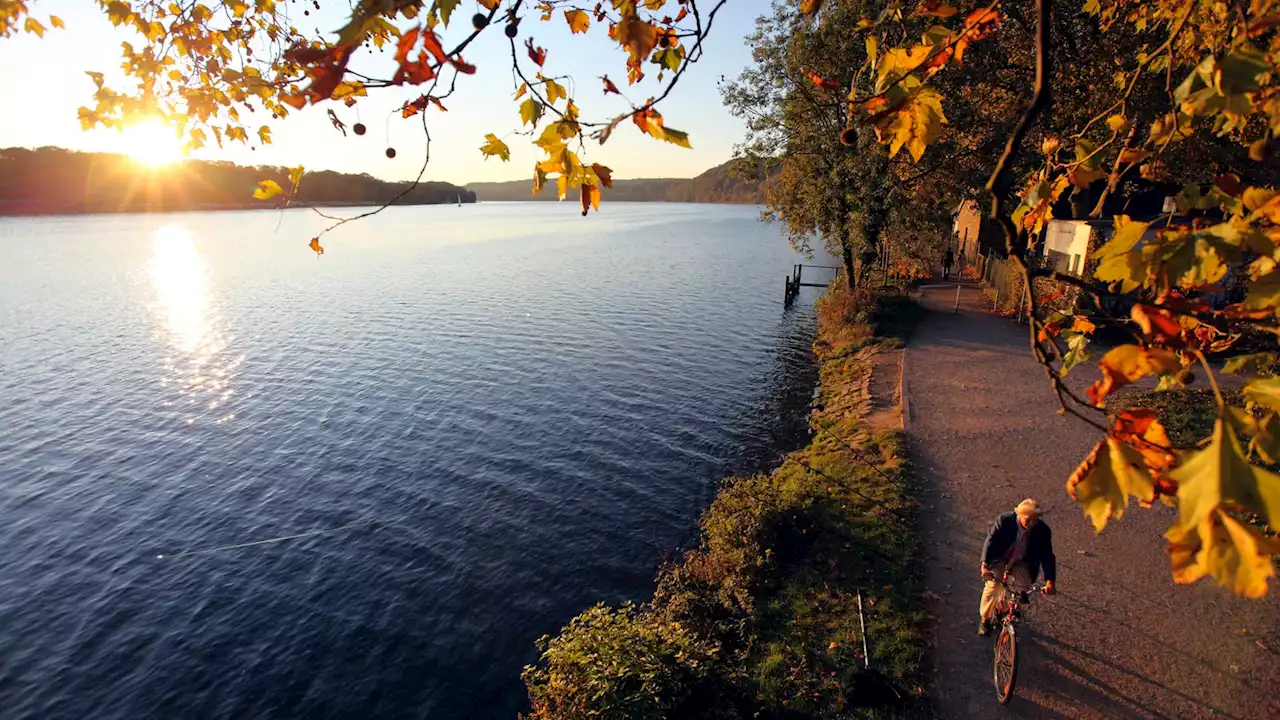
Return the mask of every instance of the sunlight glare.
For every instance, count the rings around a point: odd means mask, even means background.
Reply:
[[[205,265],[197,248],[195,238],[181,225],[167,225],[156,230],[152,239],[153,256],[149,264],[150,275],[172,339],[177,349],[184,353],[202,355],[208,352],[210,328],[207,312],[209,303]]]
[[[129,126],[123,130],[123,150],[135,161],[152,168],[163,166],[181,159],[183,155],[182,144],[172,128],[158,121],[152,120]]]

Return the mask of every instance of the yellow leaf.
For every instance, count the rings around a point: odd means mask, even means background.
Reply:
[[[39,37],[43,37],[45,30],[44,26],[32,17],[28,16],[25,22],[24,27],[25,32],[36,34]]]
[[[65,29],[65,24],[59,17],[54,15],[50,15],[49,18],[50,23],[54,28],[59,29]]]
[[[1263,536],[1257,529],[1243,524],[1220,510],[1216,510],[1195,526],[1174,525],[1164,536],[1171,542],[1168,548],[1175,582],[1182,584],[1192,583],[1209,574],[1222,586],[1241,596],[1257,599],[1266,595],[1268,579],[1276,574],[1270,555],[1280,554],[1280,541]]]
[[[342,100],[351,97],[358,97],[367,96],[367,92],[364,84],[358,81],[345,81],[338,84],[333,91],[330,98],[334,100]]]
[[[558,200],[564,200],[567,194],[568,178],[566,175],[562,174],[557,178],[557,182]]]
[[[480,147],[481,152],[487,157],[497,155],[502,161],[509,161],[510,157],[510,152],[508,146],[494,134],[490,133],[485,135],[486,143]]]
[[[299,166],[290,170],[290,180],[296,194],[297,188],[300,184],[304,171],[304,166]]]
[[[1127,119],[1122,115],[1112,115],[1105,120],[1107,125],[1114,133],[1121,133],[1126,131],[1129,129],[1130,125]]]
[[[1101,532],[1111,517],[1121,518],[1131,495],[1137,497],[1142,503],[1150,503],[1155,497],[1154,483],[1147,472],[1143,456],[1133,448],[1113,437],[1109,437],[1097,444],[1091,453],[1066,482],[1068,493],[1082,508],[1093,524],[1096,532]]]
[[[501,0],[477,0],[478,4],[479,4],[486,9],[491,10],[495,9],[500,4]]]
[[[460,4],[461,0],[436,0],[436,5],[439,10],[440,17],[446,27],[447,27],[452,13],[456,7]]]
[[[1095,273],[1095,277],[1106,282],[1121,281],[1123,292],[1130,292],[1142,284],[1147,274],[1147,268],[1141,254],[1135,250],[1149,227],[1149,223],[1133,221],[1126,216],[1122,215],[1115,218],[1115,230],[1111,238],[1100,248],[1091,255],[1092,259],[1101,261]]]
[[[318,255],[324,254],[324,248],[320,244],[317,237],[310,240],[309,247]]]
[[[589,29],[590,23],[590,16],[585,11],[575,9],[573,10],[565,10],[564,15],[572,34],[585,33]]]
[[[567,98],[567,92],[563,86],[551,79],[545,79],[544,84],[544,89],[548,104],[554,104],[559,98]]]
[[[271,144],[270,128],[264,125],[259,128],[257,133],[260,141],[263,144]]]
[[[1280,203],[1272,203],[1280,194],[1276,190],[1269,188],[1250,187],[1244,191],[1242,198],[1245,207],[1250,211],[1256,211],[1270,205],[1275,205],[1275,213],[1267,216],[1274,222],[1280,220]]]
[[[1244,454],[1237,435],[1237,426],[1221,416],[1216,423],[1208,445],[1200,450],[1189,453],[1180,466],[1169,474],[1178,484],[1179,514],[1178,525],[1184,528],[1197,527],[1224,503],[1245,508],[1263,515],[1272,526],[1280,525],[1280,475],[1250,464]]]
[[[661,128],[661,139],[684,148],[692,149],[688,134],[683,132],[665,126]]]
[[[520,113],[523,124],[536,125],[543,112],[543,105],[535,99],[530,97],[523,102],[520,107]]]
[[[927,45],[919,45],[911,48],[893,48],[885,52],[880,60],[875,89],[876,95],[884,92],[889,86],[907,73],[920,66],[933,51],[935,47]]]
[[[284,192],[279,184],[272,180],[263,180],[258,183],[253,195],[254,199],[266,200]]]
[[[889,155],[893,158],[905,144],[914,161],[919,161],[928,145],[941,134],[943,124],[947,122],[941,108],[941,96],[931,88],[924,88],[915,94],[895,112],[886,132],[890,146]]]
[[[822,0],[800,0],[800,9],[803,14],[808,15],[812,15],[818,12],[822,4]]]

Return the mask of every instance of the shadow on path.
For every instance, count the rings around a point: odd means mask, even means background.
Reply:
[[[1280,714],[1280,656],[1269,650],[1280,630],[1280,588],[1260,602],[1237,599],[1209,584],[1178,586],[1172,582],[1162,536],[1174,512],[1161,506],[1147,510],[1134,507],[1099,536],[1064,491],[1065,480],[1100,437],[1084,423],[1057,415],[1057,398],[1029,352],[1027,327],[987,313],[979,289],[962,282],[960,312],[954,315],[955,285],[923,290],[922,303],[932,311],[908,346],[905,376],[912,411],[909,436],[915,461],[926,486],[922,527],[929,585],[935,595],[934,676],[929,690],[940,718],[1231,718],[1235,720],[1275,720]],[[1043,602],[1034,620],[1015,699],[1003,710],[996,704],[991,679],[992,644],[976,635],[980,545],[992,520],[1025,497],[1034,497],[1050,509],[1045,520],[1053,527],[1061,595]],[[1072,385],[1087,383],[1097,377],[1096,367],[1082,366],[1072,372]]]

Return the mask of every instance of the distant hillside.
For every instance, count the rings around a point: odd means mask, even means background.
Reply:
[[[158,168],[147,168],[122,155],[75,152],[46,146],[38,149],[14,148],[0,149],[0,215],[101,213],[274,207],[276,201],[257,201],[251,196],[259,180],[274,179],[287,189],[288,169],[273,167],[244,167],[225,162],[186,161]],[[388,182],[369,176],[322,171],[305,173],[297,199],[318,205],[374,205],[390,201],[410,184],[406,182]],[[421,183],[397,203],[405,205],[476,201],[474,193],[446,182]]]
[[[733,176],[730,170],[733,160],[706,171],[694,178],[678,179],[614,179],[612,188],[602,188],[602,199],[606,201],[651,201],[758,204],[764,203],[764,195],[769,179],[762,183],[747,182]],[[468,183],[465,188],[474,192],[479,201],[505,201],[558,200],[555,182],[547,183],[539,197],[533,197],[531,179],[504,182]]]

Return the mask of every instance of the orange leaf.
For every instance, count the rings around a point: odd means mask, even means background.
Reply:
[[[1165,346],[1176,347],[1181,347],[1185,345],[1180,338],[1183,329],[1173,314],[1166,310],[1136,304],[1132,307],[1131,314],[1132,318],[1139,326],[1146,337]]]
[[[582,215],[587,216],[589,209],[593,208],[598,211],[600,195],[598,187],[584,183],[580,188],[580,200],[582,208]]]
[[[612,188],[611,169],[605,166],[595,163],[590,166],[605,188]]]
[[[838,81],[828,80],[813,72],[808,72],[807,75],[814,85],[823,90],[834,92],[839,91],[843,88]]]
[[[324,254],[324,248],[320,245],[317,237],[312,239],[309,244],[309,247],[318,255]]]
[[[401,37],[397,44],[397,48],[395,56],[395,62],[402,67],[407,61],[409,55],[417,44],[420,33],[419,29],[415,27],[405,32]]]
[[[435,32],[429,31],[422,33],[423,47],[427,51],[434,57],[437,63],[444,63],[447,59],[447,54],[445,52],[438,36]]]
[[[633,115],[633,120],[638,127],[645,133],[660,139],[663,133],[663,123],[662,116],[655,110],[651,107],[647,107],[654,101],[652,97],[644,103],[647,109],[637,112]]]
[[[1091,401],[1098,407],[1104,406],[1106,396],[1127,385],[1151,374],[1168,374],[1180,368],[1178,356],[1171,351],[1157,348],[1146,348],[1135,345],[1122,345],[1109,351],[1098,363],[1103,377],[1088,388],[1087,393]]]
[[[475,74],[477,68],[474,64],[467,63],[457,56],[456,58],[449,60],[449,64],[459,72],[465,74]]]
[[[1172,444],[1163,426],[1159,423],[1157,410],[1152,408],[1131,408],[1117,414],[1110,433],[1116,439],[1133,447],[1141,453],[1152,476],[1159,476],[1171,467],[1175,459],[1172,449]]]
[[[1075,316],[1071,329],[1074,331],[1089,334],[1095,331],[1096,327],[1090,320],[1083,316]]]

